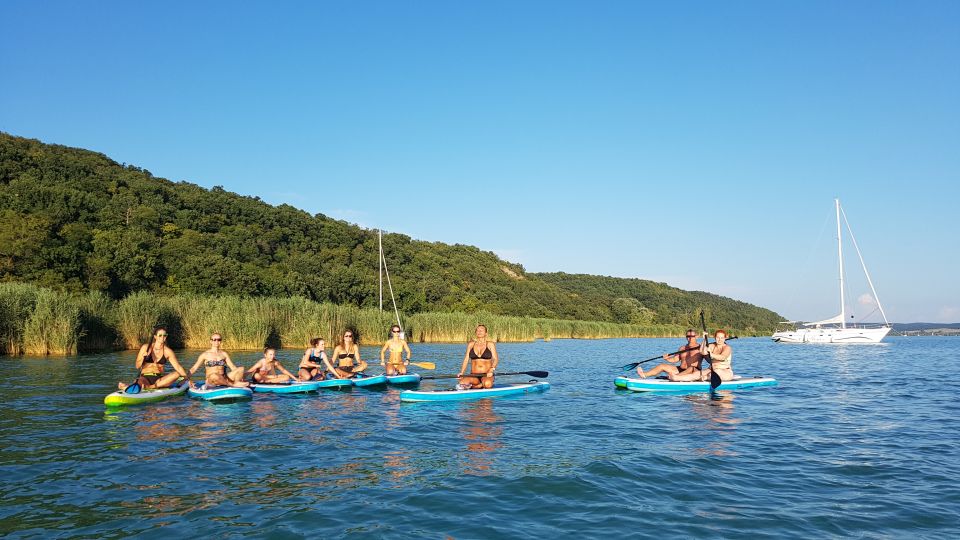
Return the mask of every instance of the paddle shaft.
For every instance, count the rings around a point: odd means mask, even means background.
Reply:
[[[420,377],[423,379],[445,379],[465,377],[470,377],[481,378],[486,377],[486,373],[466,373],[462,375],[450,374],[427,376]],[[533,377],[542,378],[547,377],[549,373],[546,371],[526,371],[522,372],[511,372],[495,373],[495,375],[503,376],[514,375],[528,375]]]
[[[720,377],[712,367],[712,361],[711,363],[710,388],[711,392],[715,389],[721,384],[722,380]],[[700,317],[703,329],[705,335],[707,334],[707,330],[705,320],[704,312],[705,311],[701,310]],[[710,358],[709,350],[706,356]]]
[[[634,369],[640,365],[660,359],[663,359],[663,355],[660,355],[641,361],[625,365],[621,369],[625,371]],[[667,354],[667,358],[686,352],[699,349],[702,346],[700,344],[690,347],[686,347],[674,352]],[[728,341],[737,339],[737,336],[732,336],[726,340]],[[708,341],[708,345],[715,343]]]

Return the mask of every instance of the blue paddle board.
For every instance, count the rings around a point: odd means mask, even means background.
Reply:
[[[471,400],[546,391],[550,387],[549,383],[542,381],[532,381],[525,383],[503,384],[495,384],[492,388],[463,390],[450,389],[444,390],[410,390],[402,391],[400,395],[401,401],[410,402],[437,401],[454,401]]]

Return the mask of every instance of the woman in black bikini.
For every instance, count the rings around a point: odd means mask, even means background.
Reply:
[[[225,351],[221,350],[222,336],[218,333],[214,333],[211,337],[211,349],[201,353],[196,362],[188,372],[192,376],[203,363],[205,370],[205,383],[206,387],[221,386],[246,387],[251,384],[243,380],[245,371],[243,367],[236,366]]]
[[[348,329],[343,334],[341,340],[336,346],[333,352],[333,367],[337,378],[352,378],[366,369],[368,364],[361,359],[358,343],[359,339],[356,335],[355,331]]]
[[[499,360],[495,344],[487,341],[487,329],[485,325],[481,324],[476,327],[475,338],[468,343],[467,348],[459,374],[459,383],[456,388],[460,390],[466,389],[491,388],[494,383],[494,373]],[[469,374],[484,374],[481,376],[466,376],[468,363],[472,361],[472,367]]]
[[[325,341],[321,338],[312,338],[310,342],[311,347],[305,351],[300,363],[298,373],[300,381],[322,380],[326,371],[333,376],[334,371],[325,352]]]
[[[135,366],[139,372],[137,381],[142,389],[165,388],[170,386],[181,377],[188,378],[188,373],[179,363],[173,351],[166,345],[167,331],[165,327],[156,327],[148,344],[142,345],[137,355]],[[168,362],[174,371],[168,374],[164,374],[164,367]],[[127,384],[121,382],[117,385],[121,391],[127,389]]]

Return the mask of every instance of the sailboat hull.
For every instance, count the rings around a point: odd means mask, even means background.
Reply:
[[[878,328],[828,328],[810,329],[806,328],[777,332],[772,335],[772,341],[783,343],[817,343],[832,344],[855,343],[878,343],[890,332],[890,327],[882,327]]]

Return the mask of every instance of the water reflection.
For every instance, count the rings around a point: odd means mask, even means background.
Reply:
[[[466,443],[463,472],[467,474],[484,475],[492,474],[493,461],[496,453],[503,445],[502,441],[503,429],[501,425],[503,418],[494,411],[494,400],[488,399],[484,399],[463,404],[457,413],[460,418],[460,432],[463,439]]]
[[[718,391],[710,394],[689,394],[683,396],[683,400],[690,404],[694,416],[708,432],[728,434],[733,434],[742,420],[734,416],[735,409],[734,402],[736,395],[730,391]],[[703,455],[720,456],[724,457],[738,455],[729,449],[729,438],[707,437],[699,437],[702,441],[707,442],[707,446],[697,448],[697,452]]]

